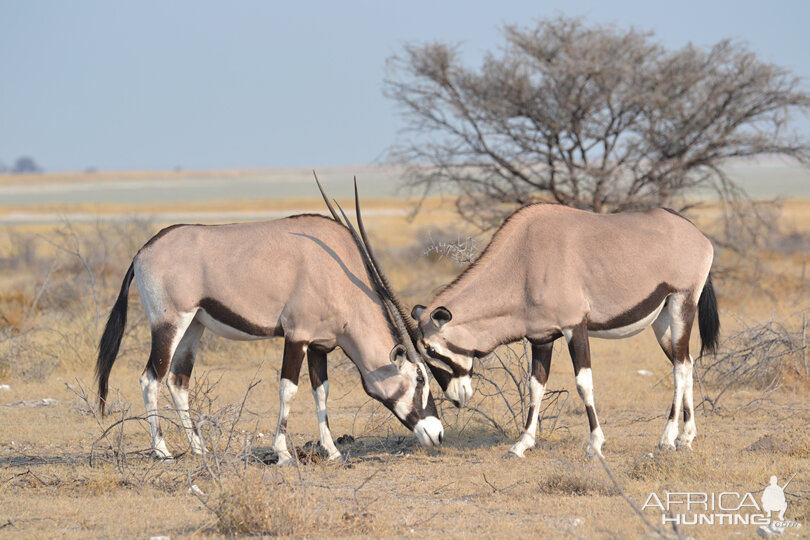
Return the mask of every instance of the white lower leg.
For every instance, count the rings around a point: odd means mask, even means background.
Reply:
[[[152,448],[157,458],[162,459],[171,459],[172,455],[168,450],[160,429],[157,403],[159,384],[150,369],[147,369],[140,378],[140,383],[142,390],[151,437]]]
[[[576,374],[576,384],[578,392],[586,408],[586,412],[589,418],[589,426],[591,429],[589,445],[586,451],[586,457],[593,457],[597,455],[602,455],[602,447],[605,441],[605,438],[597,419],[594,402],[592,372],[590,368],[583,368]],[[595,424],[591,426],[591,420]],[[593,414],[593,419],[590,418]]]
[[[675,443],[678,433],[678,426],[686,381],[686,369],[683,362],[675,362],[673,367],[674,379],[674,389],[673,402],[669,417],[659,444],[659,449],[667,449],[671,450],[675,449]]]
[[[178,415],[190,444],[190,449],[193,454],[202,454],[202,446],[199,437],[195,431],[194,426],[189,413],[188,390],[181,385],[178,385],[175,374],[170,372],[167,379],[167,385]]]
[[[544,385],[531,376],[530,379],[530,408],[526,428],[518,441],[510,448],[509,452],[519,457],[524,457],[525,450],[529,449],[534,447],[536,442],[536,434],[542,399],[544,392]]]
[[[278,422],[273,444],[273,448],[277,453],[279,457],[278,465],[283,465],[292,463],[292,457],[287,447],[287,440],[286,436],[287,426],[287,420],[289,413],[291,401],[297,391],[297,385],[288,379],[282,377],[280,385],[280,406]]]
[[[341,458],[341,454],[334,444],[328,424],[327,407],[327,402],[329,390],[329,385],[328,381],[324,381],[322,385],[317,388],[312,390],[313,397],[315,401],[321,446],[327,451],[330,460],[335,460]]]
[[[691,444],[696,435],[696,425],[694,416],[693,393],[693,361],[690,355],[689,361],[685,363],[685,380],[683,396],[683,403],[685,418],[683,430],[676,440],[676,445],[679,447],[691,448]]]

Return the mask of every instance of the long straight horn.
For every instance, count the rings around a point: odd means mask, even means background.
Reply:
[[[338,208],[355,240],[363,256],[378,290],[398,332],[403,345],[405,346],[408,358],[413,362],[421,362],[421,357],[415,348],[415,343],[412,338],[401,314],[394,303],[388,292],[385,288],[379,272],[360,237],[343,210],[339,203],[335,202]],[[355,208],[359,211],[359,203]]]
[[[324,200],[334,219],[348,228],[355,242],[363,257],[377,289],[382,298],[387,311],[392,319],[403,343],[405,345],[408,357],[414,361],[418,361],[419,357],[416,352],[410,334],[390,296],[386,289],[378,271],[367,251],[366,247],[340,205],[335,202],[343,217],[345,224],[341,219],[330,202],[313,170],[316,182]],[[356,203],[358,198],[355,177],[355,189]],[[359,204],[355,204],[358,211],[359,211]]]
[[[398,313],[400,319],[402,320],[413,343],[418,343],[418,331],[416,326],[403,307],[391,284],[378,261],[367,235],[362,218],[360,210],[357,184],[355,176],[354,181],[356,216],[361,235],[365,246],[371,260],[379,276],[383,286],[390,299],[393,303]]]
[[[314,170],[313,169],[313,174],[315,178],[316,183],[323,198],[327,206],[335,221],[342,223],[340,219],[334,209],[324,191]]]

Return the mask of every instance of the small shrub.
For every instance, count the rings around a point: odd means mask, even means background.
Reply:
[[[244,477],[232,477],[223,481],[222,488],[218,497],[217,512],[218,519],[217,528],[221,533],[234,534],[285,536],[301,534],[306,521],[306,505],[298,489],[283,483],[277,483],[264,474],[249,471]]]

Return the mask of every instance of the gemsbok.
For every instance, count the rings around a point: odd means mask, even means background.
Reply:
[[[693,405],[693,361],[689,351],[689,339],[696,312],[703,351],[715,351],[720,325],[710,272],[713,258],[713,245],[690,221],[671,210],[657,209],[645,212],[602,215],[552,204],[535,204],[521,208],[505,220],[481,255],[426,306],[416,306],[412,312],[422,338],[417,345],[448,399],[461,408],[473,393],[470,377],[474,358],[482,358],[499,346],[525,338],[531,343],[530,407],[524,432],[509,453],[522,458],[526,449],[534,446],[541,401],[548,378],[554,340],[564,336],[572,358],[577,390],[584,403],[590,429],[589,457],[600,454],[605,439],[594,408],[589,337],[622,338],[634,335],[651,325],[660,345],[673,365],[674,397],[659,448],[690,447],[696,433]],[[683,404],[684,429],[678,436],[678,420]]]
[[[96,370],[100,406],[103,413],[108,391],[108,381],[125,329],[129,286],[134,279],[151,327],[151,352],[140,380],[155,457],[162,459],[172,458],[160,430],[157,400],[159,384],[168,373],[167,385],[193,453],[204,451],[189,412],[189,383],[199,341],[205,329],[232,340],[252,340],[285,337],[280,386],[280,410],[273,446],[281,465],[293,461],[287,446],[286,425],[292,399],[297,390],[300,369],[305,355],[316,406],[320,440],[332,460],[341,458],[329,431],[326,409],[328,390],[326,359],[329,352],[339,346],[358,368],[366,393],[383,403],[427,447],[440,445],[444,432],[429,388],[428,371],[415,350],[401,312],[391,304],[392,291],[384,290],[364,245],[355,232],[335,220],[319,215],[300,215],[271,221],[221,225],[174,225],[161,230],[138,251],[130,265],[100,341]]]

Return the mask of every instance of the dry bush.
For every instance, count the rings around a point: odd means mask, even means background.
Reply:
[[[233,476],[224,480],[216,499],[217,530],[225,534],[286,536],[301,535],[307,526],[313,526],[310,519],[312,512],[299,488],[272,477],[267,470],[250,469],[242,476]]]
[[[424,240],[416,246],[421,255],[434,262],[443,259],[453,261],[461,265],[471,264],[478,256],[482,248],[476,238],[460,230],[432,227],[421,230],[417,236]]]
[[[810,368],[807,363],[806,328],[806,317],[802,317],[802,327],[798,330],[792,330],[785,326],[772,320],[764,324],[754,324],[745,326],[723,340],[716,356],[710,359],[704,359],[698,367],[701,379],[709,393],[703,398],[715,408],[720,400],[728,391],[741,389],[752,390],[759,390],[766,394],[771,392],[787,381],[805,385],[810,377]]]
[[[12,268],[16,277],[0,300],[0,364],[9,366],[15,376],[25,379],[41,379],[48,376],[56,367],[87,367],[95,356],[97,342],[109,308],[117,292],[126,268],[137,249],[153,232],[147,222],[134,220],[123,224],[83,226],[79,227],[67,222],[49,235],[10,233],[0,256],[0,268]],[[139,323],[143,317],[142,310],[132,310],[128,334],[144,332]],[[121,356],[126,356],[131,350],[123,349]]]

